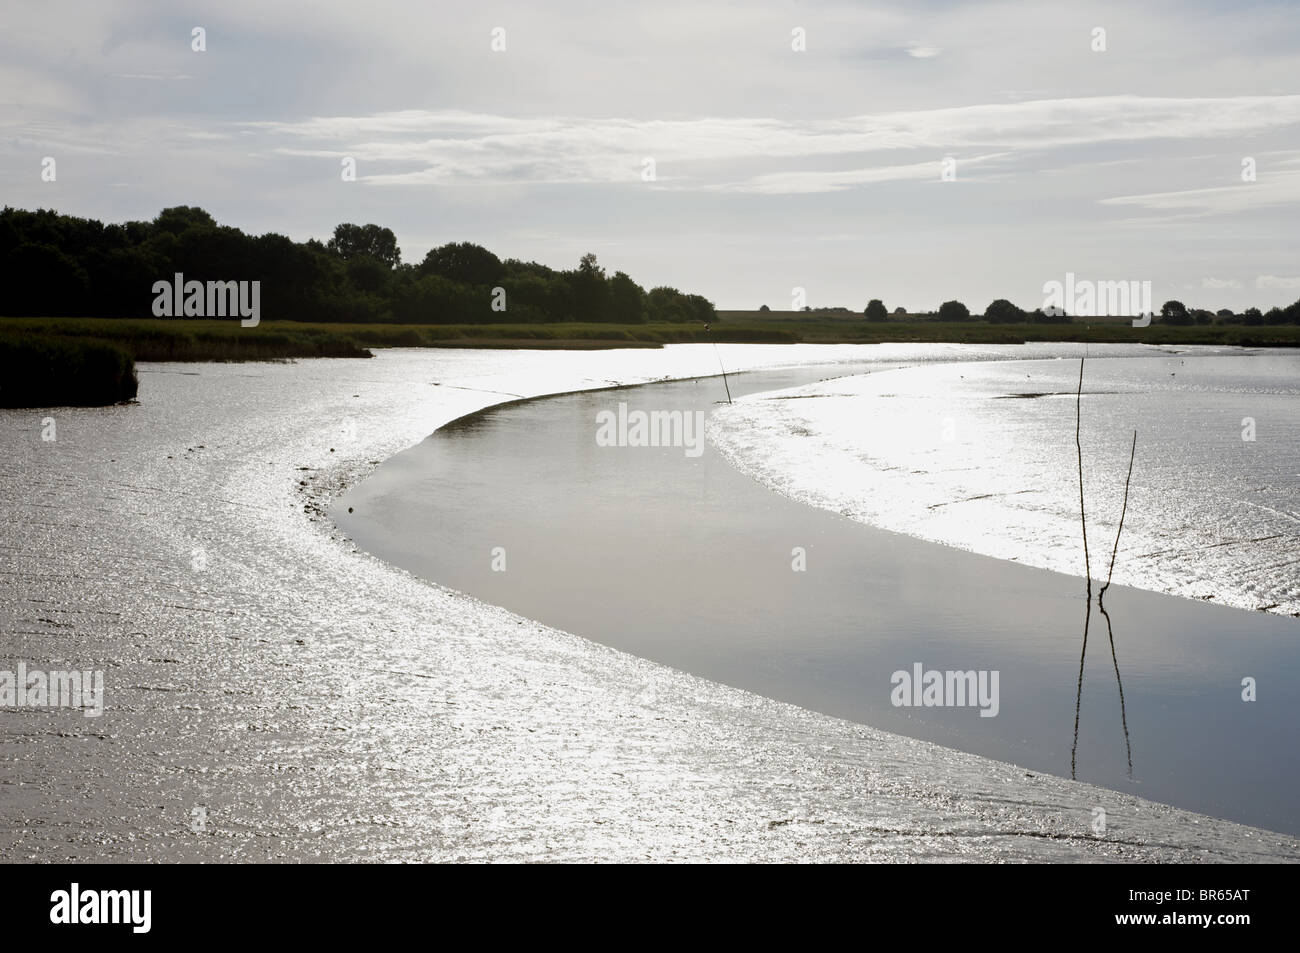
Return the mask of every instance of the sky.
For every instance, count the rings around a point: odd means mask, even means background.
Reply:
[[[1212,309],[1280,306],[1300,298],[1300,20],[1295,3],[1132,3],[592,2],[470,3],[223,0],[219,3],[50,0],[5,4],[0,17],[0,203],[115,221],[152,218],[165,206],[196,205],[244,231],[326,240],[340,221],[392,227],[408,263],[446,241],[473,241],[506,256],[571,269],[587,251],[648,287],[665,284],[708,297],[721,309],[789,308],[798,288],[809,306],[863,308],[870,297],[917,312],[956,297],[980,312],[995,297],[1036,308],[1053,280],[1152,281],[1153,297]],[[55,158],[54,182],[41,177],[45,157]]]

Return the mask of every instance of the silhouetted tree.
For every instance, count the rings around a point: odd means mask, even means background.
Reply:
[[[600,267],[594,254],[588,253],[582,256],[577,270],[568,274],[572,291],[575,312],[574,316],[578,321],[600,322],[611,321],[610,293],[604,270]]]
[[[199,207],[177,206],[163,209],[153,221],[154,230],[178,235],[192,228],[216,228],[216,222],[209,213]]]
[[[418,267],[419,276],[435,275],[460,283],[478,286],[496,286],[506,274],[506,268],[498,257],[486,248],[469,242],[445,244],[430,251]]]
[[[939,320],[946,322],[951,322],[966,321],[970,319],[970,313],[968,308],[961,302],[953,300],[942,303],[938,312]]]
[[[991,323],[1018,323],[1027,321],[1028,316],[1025,311],[1006,299],[996,299],[988,305],[984,314],[985,320]]]
[[[372,224],[361,226],[349,223],[344,223],[337,226],[327,248],[346,261],[360,255],[368,255],[392,269],[400,263],[400,253],[394,233],[390,229]]]
[[[1161,323],[1172,325],[1191,325],[1195,323],[1192,316],[1182,302],[1175,300],[1168,300],[1161,307]]]
[[[883,302],[879,299],[872,299],[868,303],[864,311],[865,318],[869,321],[886,321],[888,318],[888,312]]]
[[[617,271],[609,281],[609,292],[611,319],[616,322],[625,323],[642,323],[645,319],[645,291],[622,271]]]
[[[263,320],[465,323],[574,320],[580,312],[589,320],[633,322],[654,311],[641,287],[621,271],[608,279],[591,255],[572,272],[560,272],[540,263],[499,259],[488,250],[470,243],[451,243],[433,251],[419,267],[403,266],[394,233],[377,225],[340,224],[327,245],[314,239],[299,243],[272,232],[258,237],[218,223],[201,207],[177,206],[164,209],[152,220],[105,224],[95,220],[62,215],[51,209],[0,209],[0,268],[6,276],[18,276],[0,297],[0,315],[152,317],[153,284],[181,271],[188,280],[259,280]],[[704,298],[665,287],[655,294],[660,318],[682,322],[715,318],[714,306]],[[507,289],[508,311],[493,313],[488,289],[499,283]]]

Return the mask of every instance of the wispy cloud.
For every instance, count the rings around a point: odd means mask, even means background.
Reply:
[[[362,116],[316,117],[294,122],[261,122],[245,124],[277,143],[271,150],[284,155],[326,157],[352,156],[376,164],[416,166],[362,174],[363,181],[380,187],[467,183],[612,183],[637,181],[643,157],[654,157],[660,174],[681,186],[767,193],[832,191],[880,182],[926,177],[930,172],[922,159],[813,172],[789,167],[788,160],[928,152],[937,158],[959,148],[1042,149],[1156,139],[1239,137],[1300,123],[1300,96],[1259,96],[1218,99],[1115,97],[1044,100],[861,115],[835,119],[707,118],[674,120],[568,117],[524,118],[459,111],[405,111]],[[723,162],[768,165],[738,183],[733,169],[721,175],[703,165]],[[1106,200],[1116,204],[1161,204],[1157,196],[1132,196]]]
[[[1225,214],[1276,206],[1290,205],[1300,201],[1300,172],[1286,172],[1253,182],[1236,184],[1229,186],[1153,193],[1101,199],[1101,204],[1137,206],[1145,209],[1166,211],[1181,210],[1202,214]]]
[[[1300,288],[1300,276],[1294,277],[1286,277],[1270,275],[1263,275],[1256,278],[1255,285],[1256,289],[1296,289]]]

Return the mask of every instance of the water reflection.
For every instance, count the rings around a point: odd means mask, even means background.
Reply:
[[[1106,622],[1114,672],[1118,691],[1120,716],[1126,751],[1127,773],[1128,779],[1133,780],[1133,766],[1130,736],[1127,721],[1125,697],[1115,644],[1111,617],[1104,605],[1104,595],[1099,595],[1098,603],[1100,611]],[[1091,610],[1091,595],[1089,591],[1085,599],[1085,616],[1083,628],[1082,644],[1077,683],[1073,742],[1071,752],[1071,779],[1077,779],[1077,755],[1083,681],[1090,624]]]
[[[1125,741],[1128,776],[1131,780],[1133,776],[1133,766],[1130,736],[1127,724],[1126,709],[1122,680],[1118,663],[1110,615],[1105,608],[1103,597],[1099,595],[1099,608],[1107,623],[1108,634],[1119,697],[1121,721]]]
[[[698,675],[823,712],[1051,773],[1065,774],[1068,758],[1078,779],[1116,788],[1141,782],[1144,796],[1277,829],[1300,829],[1300,810],[1292,794],[1300,779],[1291,727],[1300,716],[1300,698],[1277,692],[1249,707],[1221,687],[1259,670],[1297,679],[1294,621],[1116,587],[1107,616],[1117,686],[1121,669],[1110,616],[1120,619],[1128,677],[1142,682],[1116,709],[1091,709],[1087,732],[1081,731],[1082,680],[1093,664],[1090,698],[1110,680],[1095,673],[1104,660],[1075,643],[1079,579],[990,559],[878,530],[773,494],[710,450],[691,458],[678,448],[609,449],[595,443],[597,414],[624,401],[641,409],[706,413],[726,394],[717,378],[558,397],[500,408],[441,430],[427,442],[393,458],[340,501],[331,514],[359,545],[422,576],[562,629]],[[970,707],[895,707],[889,674],[919,663],[935,669],[999,671],[1003,696],[998,717],[981,717]],[[804,383],[819,372],[793,369],[733,377],[732,397]],[[1136,772],[1127,738],[1127,708],[1141,726],[1142,756]],[[1070,726],[1068,683],[1077,666],[1074,746],[1064,750]],[[508,571],[495,571],[489,554],[497,547],[508,553]],[[792,569],[793,547],[807,550],[807,572]],[[1129,751],[1123,760],[1115,742],[1123,731]],[[1090,639],[1091,599],[1082,624]]]

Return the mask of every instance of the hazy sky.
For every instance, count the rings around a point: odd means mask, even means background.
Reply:
[[[1134,3],[574,2],[129,2],[51,0],[6,4],[0,16],[0,201],[116,221],[153,217],[165,205],[201,205],[225,225],[324,239],[341,220],[392,227],[408,262],[447,240],[474,240],[500,254],[571,268],[586,250],[641,282],[703,293],[721,308],[790,307],[792,287],[804,287],[809,305],[861,308],[871,296],[916,310],[956,297],[980,310],[995,296],[1038,307],[1043,283],[1073,271],[1081,278],[1152,281],[1156,302],[1175,297],[1210,308],[1281,305],[1300,298],[1300,20],[1295,3]],[[342,158],[356,159],[357,182],[341,181]],[[57,181],[40,179],[44,156],[57,159]],[[193,27],[206,30],[206,52],[191,50]],[[955,159],[955,181],[941,180],[945,156]],[[1256,181],[1242,181],[1246,157],[1255,161]],[[504,29],[505,51],[491,50],[496,27]],[[655,159],[655,182],[642,178],[646,157]],[[792,50],[794,29],[804,30],[806,50]],[[1105,52],[1093,51],[1097,27],[1105,29]]]

